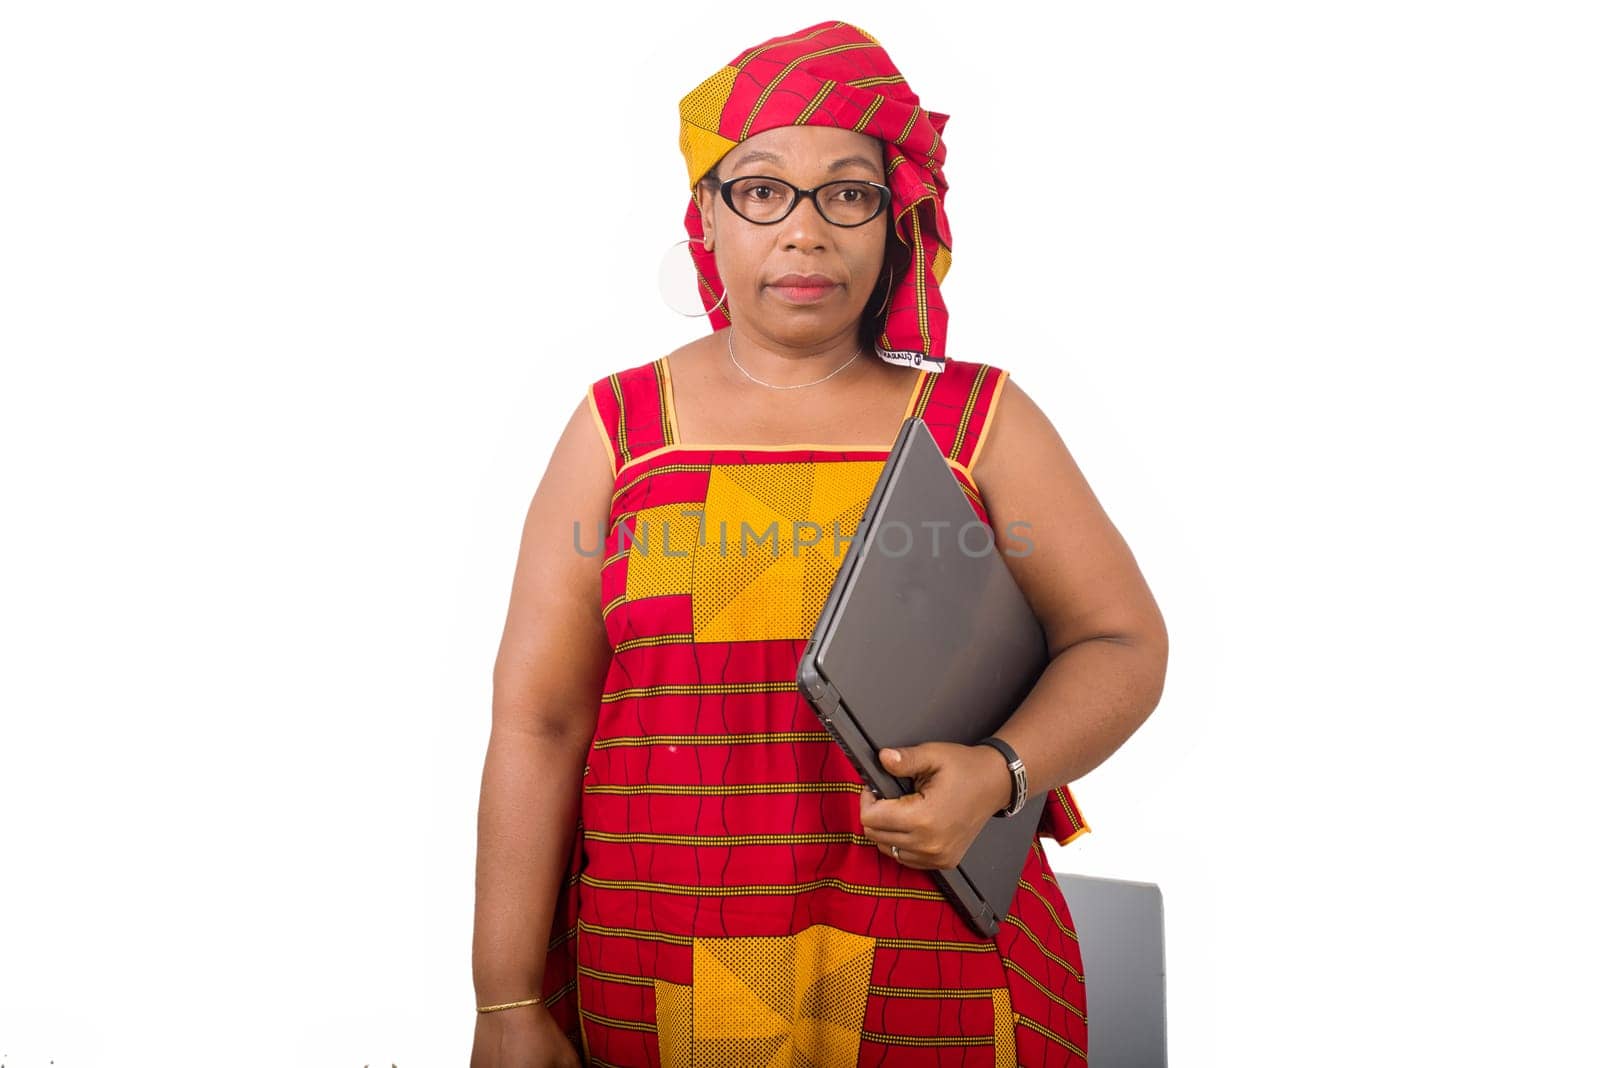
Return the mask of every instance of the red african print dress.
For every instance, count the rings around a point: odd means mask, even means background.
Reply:
[[[882,855],[859,824],[861,780],[796,687],[797,665],[890,446],[686,444],[678,440],[669,367],[665,356],[594,382],[588,399],[613,461],[615,488],[602,565],[603,615],[613,654],[586,763],[578,833],[557,907],[542,995],[591,1065],[717,1068],[831,1066],[1082,1066],[1088,1048],[1082,961],[1070,912],[1036,839],[1010,912],[993,939],[977,937],[926,872]],[[925,420],[981,520],[990,522],[971,474],[1007,373],[982,363],[951,360],[942,373],[919,373],[904,414]],[[1069,790],[1057,787],[1047,801],[1040,834],[1066,843],[1088,829]],[[598,533],[585,532],[584,551],[595,550]],[[830,533],[817,539],[805,522]]]

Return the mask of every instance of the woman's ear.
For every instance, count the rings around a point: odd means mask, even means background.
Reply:
[[[714,249],[715,228],[713,218],[713,209],[716,197],[715,185],[710,181],[702,180],[696,187],[696,200],[701,220],[703,237],[702,246],[708,252]]]

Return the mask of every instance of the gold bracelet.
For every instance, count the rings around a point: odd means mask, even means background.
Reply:
[[[543,1000],[539,997],[534,997],[526,1000],[496,1005],[484,1006],[479,1006],[476,1010],[480,1013],[498,1011],[523,1006],[537,1004]]]

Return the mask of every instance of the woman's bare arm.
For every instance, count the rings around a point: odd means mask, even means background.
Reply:
[[[576,829],[584,757],[592,737],[610,651],[601,615],[600,554],[582,555],[574,541],[574,523],[583,549],[590,554],[605,531],[613,488],[611,461],[584,398],[570,418],[532,500],[525,522],[503,636],[494,668],[492,722],[481,786],[472,967],[479,1004],[519,1001],[540,993],[555,904]]]
[[[1027,393],[1009,378],[1001,390],[995,420],[972,472],[996,531],[997,549],[1021,554],[1003,556],[1044,627],[1051,659],[1045,673],[997,736],[1008,742],[1027,766],[1030,794],[1076,781],[1114,753],[1154,711],[1164,687],[1169,642],[1163,617],[1130,550],[1103,509],[1050,420]],[[1010,794],[1002,756],[995,754],[1000,798]]]

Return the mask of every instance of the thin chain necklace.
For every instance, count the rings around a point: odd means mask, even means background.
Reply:
[[[729,327],[727,334],[729,355],[735,365],[746,377],[760,385],[775,389],[786,389],[801,388],[815,385],[825,381],[842,371],[857,359],[862,353],[859,347],[856,354],[834,371],[823,377],[812,382],[789,385],[776,385],[762,381],[749,373],[737,360],[734,355],[732,339],[733,330]]]

